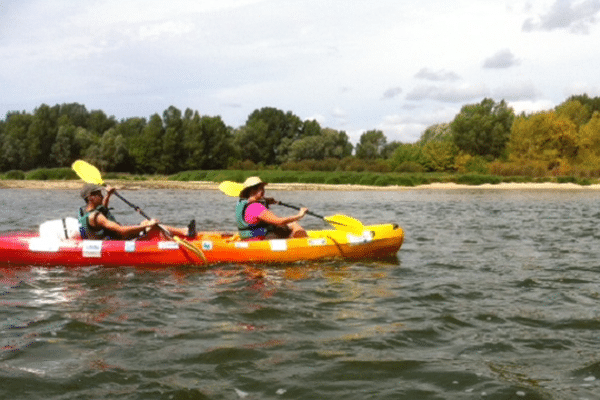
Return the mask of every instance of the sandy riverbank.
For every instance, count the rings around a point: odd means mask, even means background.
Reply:
[[[514,183],[486,184],[476,186],[470,185],[461,185],[453,183],[437,183],[412,187],[400,186],[393,186],[381,187],[354,185],[341,185],[307,184],[300,183],[278,184],[269,184],[269,189],[280,190],[327,190],[350,191],[357,190],[380,191],[419,190],[438,189],[448,190],[457,189],[488,190],[506,189],[511,190],[600,190],[600,185],[594,185],[582,186],[571,183]],[[126,190],[159,189],[208,190],[218,190],[218,184],[213,182],[192,181],[186,182],[159,180],[136,181],[122,180],[106,180],[109,184]],[[62,189],[69,190],[76,190],[82,188],[82,182],[77,180],[63,181],[0,180],[0,189],[6,188],[19,189],[34,189],[38,190],[49,189],[58,190]]]

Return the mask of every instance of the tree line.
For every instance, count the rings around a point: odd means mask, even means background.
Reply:
[[[203,116],[189,108],[183,112],[172,105],[160,115],[155,114],[147,118],[132,117],[118,121],[100,110],[88,111],[84,105],[74,103],[51,106],[43,104],[32,112],[10,112],[0,123],[0,171],[29,170],[40,168],[69,167],[75,159],[85,159],[105,171],[153,174],[171,174],[185,170],[257,169],[401,172],[453,171],[504,174],[564,174],[577,170],[600,175],[600,98],[591,98],[585,95],[571,97],[554,109],[536,113],[516,115],[504,100],[497,102],[487,98],[479,103],[463,106],[453,121],[428,127],[416,143],[389,142],[381,130],[371,130],[363,133],[355,147],[350,143],[346,132],[323,127],[315,120],[302,120],[291,112],[269,107],[258,109],[249,115],[244,125],[237,128],[228,127],[219,116]]]
[[[353,148],[345,132],[322,127],[315,121],[304,121],[290,112],[286,112],[273,108],[263,108],[252,113],[244,126],[234,129],[227,126],[219,116],[202,116],[196,111],[187,109],[183,112],[171,105],[162,115],[154,114],[149,119],[133,117],[119,121],[100,110],[88,111],[84,105],[73,103],[51,106],[43,104],[32,112],[10,112],[0,123],[0,171],[42,168],[68,167],[75,159],[85,159],[106,171],[168,174],[185,170],[209,170],[248,166],[261,167],[277,166],[287,162],[294,162],[306,159],[321,160],[328,158],[340,159],[351,156]]]
[[[583,177],[600,177],[600,97],[591,98],[586,94],[570,97],[553,109],[532,113],[522,113],[517,116],[504,100],[496,102],[488,97],[477,104],[464,105],[451,122],[434,125],[426,129],[417,143],[398,145],[389,161],[392,170],[410,172],[428,171],[451,172],[468,172],[508,176],[556,176],[577,175]]]

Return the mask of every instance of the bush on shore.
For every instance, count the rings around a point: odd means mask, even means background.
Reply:
[[[574,170],[572,175],[561,176],[555,176],[539,173],[540,169],[535,166],[530,165],[520,168],[515,165],[502,165],[491,163],[490,170],[498,173],[483,174],[470,172],[462,174],[452,173],[437,173],[413,172],[409,173],[391,172],[386,173],[363,171],[299,171],[264,169],[242,170],[199,170],[185,171],[169,176],[135,175],[124,173],[107,172],[102,174],[104,180],[130,180],[135,181],[164,179],[176,181],[195,181],[216,182],[229,181],[242,182],[250,176],[260,176],[263,181],[273,183],[290,183],[379,186],[379,187],[394,186],[410,187],[435,183],[452,183],[474,185],[508,183],[541,183],[545,182],[572,183],[583,185],[590,185],[599,181],[589,174],[578,174]],[[68,168],[56,168],[54,169],[37,169],[30,171],[12,170],[0,175],[0,179],[9,180],[70,180],[79,179],[75,172]],[[525,170],[534,173],[531,175],[520,174]]]
[[[70,168],[42,168],[29,171],[25,174],[25,179],[28,180],[74,180],[79,178],[75,172]]]
[[[11,180],[24,180],[26,175],[23,171],[19,170],[11,170],[6,172],[2,178],[2,179]]]

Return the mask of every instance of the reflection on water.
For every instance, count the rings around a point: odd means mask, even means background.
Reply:
[[[598,258],[598,194],[593,192],[415,191],[396,192],[274,192],[283,201],[307,206],[323,215],[345,213],[368,223],[396,222],[406,230],[406,238],[397,263],[365,262],[298,263],[291,265],[222,265],[204,270],[190,267],[165,269],[113,268],[0,268],[0,398],[23,399],[111,398],[298,399],[595,399],[600,391]],[[126,194],[128,199],[169,224],[184,225],[193,217],[206,229],[234,229],[233,201],[214,191],[139,191]],[[0,231],[35,229],[42,220],[70,215],[81,204],[76,192],[3,190],[0,206]],[[140,217],[115,201],[117,218],[125,222],[138,222]],[[310,229],[324,226],[322,220],[307,217],[302,221]]]

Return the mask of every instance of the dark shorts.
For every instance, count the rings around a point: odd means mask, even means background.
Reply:
[[[276,237],[281,238],[287,238],[291,235],[292,231],[288,226],[275,226],[272,232]]]

